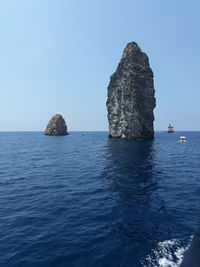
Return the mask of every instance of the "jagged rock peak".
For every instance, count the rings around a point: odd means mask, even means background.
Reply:
[[[140,48],[136,42],[130,42],[130,44],[129,42],[123,52],[122,58],[124,58],[132,55],[133,51],[136,52],[142,52]]]
[[[123,52],[121,61],[123,62],[126,61],[134,61],[136,65],[137,62],[138,63],[142,65],[146,65],[149,66],[149,61],[148,57],[141,49],[136,42],[129,42]]]
[[[63,115],[57,114],[53,116],[50,120],[45,131],[45,135],[54,135],[52,136],[66,135],[68,134],[67,130],[67,126],[65,121],[63,117],[61,116]]]
[[[122,57],[115,72],[110,78],[110,82],[108,88],[107,108],[108,112],[108,117],[110,137],[130,139],[154,139],[154,133],[153,125],[154,117],[153,110],[155,107],[154,86],[153,77],[153,73],[149,65],[149,61],[148,57],[135,42],[132,42],[127,44],[127,45],[123,52]]]

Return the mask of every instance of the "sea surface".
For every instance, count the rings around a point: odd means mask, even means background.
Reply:
[[[174,266],[179,266],[184,251],[191,241],[191,237],[198,222],[200,206],[200,132],[177,132],[173,134],[168,134],[164,132],[157,132],[154,141],[130,141],[115,139],[108,139],[108,132],[72,132],[67,136],[58,137],[46,136],[41,132],[0,132],[0,266],[6,267],[15,266],[31,266],[103,267]],[[186,143],[176,143],[180,135],[184,135],[188,138]]]

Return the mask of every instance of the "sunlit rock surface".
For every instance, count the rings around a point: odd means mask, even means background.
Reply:
[[[134,42],[132,42],[127,44],[126,48],[124,49],[122,57],[115,72],[110,78],[110,82],[108,88],[107,106],[109,127],[110,137],[130,139],[154,139],[154,130],[153,126],[154,116],[153,111],[155,107],[154,86],[152,69],[150,68],[148,56],[142,52],[139,46]]]
[[[65,135],[69,134],[67,132],[67,127],[66,123],[64,119],[60,114],[57,114],[53,116],[50,120],[45,131],[45,135],[52,135],[54,136]]]

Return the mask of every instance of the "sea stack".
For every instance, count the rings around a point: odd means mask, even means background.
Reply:
[[[122,57],[115,72],[110,78],[110,82],[108,88],[107,106],[110,137],[139,140],[150,140],[154,138],[154,129],[153,127],[154,115],[153,111],[156,105],[154,94],[155,94],[152,69],[150,68],[148,56],[145,54],[135,42],[132,42],[127,44],[126,48],[124,49]]]
[[[50,120],[45,131],[45,135],[49,135],[56,136],[65,135],[69,134],[67,132],[67,128],[66,123],[64,119],[60,114],[57,114],[53,116]]]

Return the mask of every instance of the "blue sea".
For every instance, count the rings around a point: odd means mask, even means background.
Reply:
[[[157,132],[154,141],[129,141],[117,139],[108,139],[108,132],[72,132],[67,136],[54,137],[45,135],[41,132],[0,132],[0,266],[6,267],[15,266],[29,266],[103,267],[176,266],[181,262],[183,253],[191,241],[191,237],[198,222],[200,206],[200,132],[177,132],[173,134],[168,134],[164,132]],[[180,135],[186,135],[187,143],[176,143]]]

